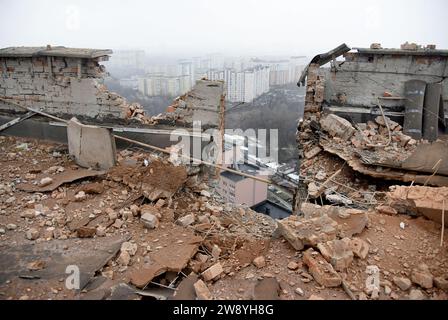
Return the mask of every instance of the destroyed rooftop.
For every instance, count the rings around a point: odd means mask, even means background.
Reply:
[[[109,55],[113,53],[111,49],[99,49],[77,48],[69,48],[62,46],[57,46],[53,47],[9,47],[0,49],[0,57],[7,57],[11,58],[44,56],[64,57],[77,58],[84,58],[91,59]]]

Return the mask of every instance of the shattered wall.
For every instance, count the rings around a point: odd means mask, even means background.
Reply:
[[[142,107],[137,104],[128,104],[124,98],[107,90],[105,86],[101,84],[102,77],[105,71],[103,66],[98,63],[99,59],[85,59],[65,57],[53,57],[38,56],[34,57],[0,57],[0,97],[28,107],[39,108],[48,113],[60,116],[74,115],[83,118],[94,118],[99,119],[116,118],[120,119],[135,118],[141,120],[144,113]],[[0,110],[21,112],[22,110],[0,100]]]
[[[406,81],[416,79],[431,83],[442,82],[442,95],[446,105],[448,101],[448,73],[447,56],[427,55],[414,55],[412,51],[399,54],[371,53],[376,50],[367,50],[360,52],[349,52],[344,55],[345,61],[334,68],[322,70],[326,81],[323,100],[326,105],[342,106],[369,107],[377,105],[377,97],[382,97],[385,91],[390,93],[395,97],[404,97],[404,85]],[[404,101],[399,99],[383,99],[382,104],[386,107],[395,107],[403,106]]]

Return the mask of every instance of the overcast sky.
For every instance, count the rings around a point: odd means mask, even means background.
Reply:
[[[48,44],[81,47],[124,49],[141,48],[154,55],[194,55],[215,52],[237,55],[311,55],[326,51],[344,42],[353,47],[369,46],[373,42],[380,42],[385,47],[397,47],[405,41],[416,42],[420,44],[435,44],[440,48],[448,48],[448,0],[377,0],[371,1],[349,0],[332,1],[318,0],[307,1],[299,0],[180,0],[146,1],[132,0],[122,1],[112,0],[0,0],[0,47],[13,46],[39,46]]]

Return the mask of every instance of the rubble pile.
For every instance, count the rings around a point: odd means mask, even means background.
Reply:
[[[275,221],[246,207],[225,203],[208,188],[206,176],[198,166],[173,165],[163,156],[130,149],[119,151],[117,165],[106,171],[98,171],[79,168],[69,157],[66,147],[39,141],[0,136],[0,147],[2,157],[0,193],[0,258],[4,266],[0,274],[0,289],[5,299],[139,299],[143,296],[162,299],[351,299],[446,299],[448,261],[446,247],[439,248],[440,226],[435,222],[402,216],[400,205],[391,202],[377,207],[386,212],[388,207],[396,210],[396,214],[388,215],[374,209],[364,210],[332,206],[320,206],[305,202],[301,207],[301,215]],[[77,265],[81,270],[81,291],[73,291],[65,286],[66,265]],[[373,291],[365,286],[368,265],[380,268],[380,289]]]

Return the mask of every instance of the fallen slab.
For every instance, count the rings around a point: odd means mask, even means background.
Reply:
[[[55,240],[23,245],[0,245],[0,284],[8,280],[18,276],[38,277],[41,281],[58,280],[62,278],[67,279],[67,275],[66,270],[67,266],[75,266],[79,268],[80,274],[80,291],[84,288],[95,275],[97,271],[105,265],[117,254],[123,242],[127,241],[128,237],[117,236],[112,237],[91,239],[79,239]],[[28,270],[27,265],[35,261],[42,261],[46,264],[44,268],[37,270]]]
[[[346,237],[350,238],[354,235],[362,233],[369,221],[366,211],[335,206],[321,206],[309,203],[303,203],[301,206],[301,211],[303,214],[304,218],[313,218],[321,216],[326,215],[335,221],[338,225],[338,238],[344,238]]]
[[[116,162],[116,151],[115,140],[111,130],[109,129],[91,125],[85,125],[79,122],[77,118],[72,118],[67,124],[67,133],[69,154],[74,157],[76,163],[83,167],[97,169],[106,170],[114,166]]]
[[[151,263],[147,266],[140,268],[134,270],[131,275],[131,283],[139,288],[143,288],[156,277],[168,271],[179,272],[183,270],[198,250],[199,243],[197,240],[196,243],[184,244],[185,243],[171,245],[154,252],[149,255]]]
[[[423,215],[427,218],[442,224],[442,217],[443,205],[445,205],[445,226],[448,227],[448,187],[439,187],[439,188],[423,186],[392,186],[391,191],[387,193],[387,198],[391,206],[401,213],[411,213],[419,215]]]
[[[48,192],[52,191],[56,189],[63,184],[73,182],[82,179],[100,176],[106,173],[104,171],[100,171],[84,169],[80,169],[76,170],[72,169],[65,169],[63,172],[55,175],[51,175],[52,180],[50,184],[42,186],[28,183],[18,184],[17,187],[19,189],[28,192]],[[41,176],[36,179],[39,181],[43,178],[48,176]]]
[[[352,153],[347,151],[345,146],[332,144],[331,142],[321,139],[319,143],[320,145],[325,151],[337,156],[344,160],[354,170],[360,173],[376,178],[388,180],[392,180],[406,182],[412,182],[425,185],[426,181],[428,185],[444,187],[442,186],[448,186],[448,177],[440,175],[436,175],[432,176],[428,174],[416,174],[411,171],[373,165],[368,165],[364,163]]]

